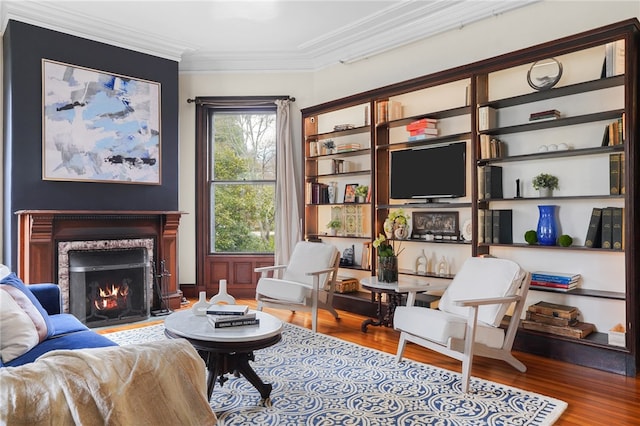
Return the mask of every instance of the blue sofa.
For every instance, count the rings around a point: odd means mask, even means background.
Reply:
[[[116,343],[103,336],[96,333],[83,324],[73,315],[62,312],[62,300],[59,287],[54,284],[34,284],[24,286],[40,303],[48,315],[48,337],[30,350],[22,355],[6,363],[0,362],[0,367],[9,366],[18,366],[35,361],[39,356],[50,351],[60,349],[76,349],[118,346]]]

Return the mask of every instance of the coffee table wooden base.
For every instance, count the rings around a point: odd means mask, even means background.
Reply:
[[[222,386],[227,379],[224,374],[231,373],[244,376],[260,393],[262,405],[270,406],[270,395],[273,385],[264,383],[253,369],[249,363],[255,359],[253,351],[271,346],[281,341],[281,334],[260,340],[245,342],[212,342],[190,338],[186,338],[196,349],[206,364],[208,373],[207,382],[207,395],[210,400],[216,381]],[[165,334],[171,338],[185,338],[166,329]]]

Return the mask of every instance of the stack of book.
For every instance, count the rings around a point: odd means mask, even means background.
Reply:
[[[541,289],[557,291],[568,291],[577,287],[582,275],[578,274],[555,272],[537,271],[532,273],[532,278],[530,288],[535,289]]]
[[[532,113],[530,114],[529,121],[536,121],[552,119],[557,119],[561,117],[561,113],[557,110],[553,109],[554,110],[549,110],[538,112]]]
[[[593,324],[578,321],[579,310],[575,307],[541,301],[528,307],[526,314],[526,319],[522,321],[523,328],[531,330],[545,332],[558,335],[580,338],[584,338],[596,329]]]
[[[207,310],[207,317],[210,324],[215,328],[222,328],[242,326],[255,325],[259,324],[260,320],[256,316],[256,312],[249,312],[249,306],[245,305],[235,305],[213,304]]]
[[[361,144],[359,143],[345,143],[343,144],[338,144],[337,147],[337,152],[339,153],[352,151],[361,149]]]
[[[439,132],[437,127],[438,121],[437,119],[428,118],[424,118],[419,120],[414,121],[406,125],[406,129],[409,134],[408,141],[416,141],[431,138],[438,136]]]
[[[593,207],[591,217],[585,240],[585,247],[611,249],[619,250],[624,249],[624,208],[618,207],[603,207],[605,208]]]

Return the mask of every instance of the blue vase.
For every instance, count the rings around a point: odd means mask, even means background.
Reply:
[[[540,245],[551,246],[556,245],[557,236],[558,233],[556,217],[556,205],[538,205],[539,213],[539,218],[537,226],[537,237]]]

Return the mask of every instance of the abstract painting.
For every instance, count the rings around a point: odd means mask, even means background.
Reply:
[[[160,143],[161,139],[160,118],[160,83],[152,82],[43,59],[42,63],[43,93],[43,180],[52,180],[150,184],[160,184]]]

